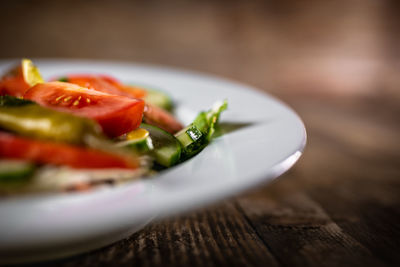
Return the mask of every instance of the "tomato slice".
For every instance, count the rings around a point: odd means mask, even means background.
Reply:
[[[105,80],[119,88],[122,92],[129,94],[131,97],[138,98],[143,98],[147,95],[147,91],[144,89],[140,87],[136,86],[125,85],[119,81],[115,78],[107,75],[100,75],[101,78]]]
[[[22,59],[21,64],[13,68],[0,79],[0,95],[10,95],[18,97],[21,97],[29,88],[37,83],[42,83],[43,80],[37,67],[33,64],[31,60],[27,59]]]
[[[141,88],[132,86],[126,86],[121,83],[116,79],[112,77],[104,75],[87,75],[81,74],[83,75],[67,75],[67,82],[73,83],[78,85],[106,93],[124,96],[136,98],[142,98],[146,95],[146,91]]]
[[[115,95],[119,95],[129,97],[131,97],[131,95],[120,90],[116,85],[105,79],[99,76],[75,75],[71,75],[67,77],[67,82],[91,89],[102,92]]]
[[[93,149],[67,145],[59,143],[39,141],[15,136],[4,132],[0,132],[0,158],[22,159],[31,161],[42,164],[64,165],[76,168],[123,168],[134,169],[139,166],[138,160]]]
[[[139,127],[141,122],[144,108],[144,100],[130,98],[117,95],[112,95],[81,87],[75,84],[60,82],[47,82],[49,83],[38,84],[29,89],[24,95],[24,98],[35,101],[41,105],[60,111],[72,113],[76,115],[90,118],[96,120],[101,126],[105,134],[111,137],[115,137],[131,131]]]
[[[106,93],[130,97],[137,98],[142,98],[146,95],[146,91],[138,87],[130,86],[126,86],[122,84],[113,77],[103,75],[99,76],[91,75],[67,75],[67,81],[78,85]],[[183,128],[182,124],[171,114],[165,110],[158,107],[147,104],[144,110],[144,119],[146,123],[151,124],[158,127],[163,129],[171,133],[175,133]]]
[[[22,68],[21,66],[17,66],[17,67],[11,70],[4,76],[2,78],[0,81],[0,95],[10,95],[18,97],[21,97],[30,87],[30,86],[25,80],[23,76]]]

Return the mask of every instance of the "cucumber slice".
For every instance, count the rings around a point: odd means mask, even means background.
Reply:
[[[153,149],[153,145],[148,131],[144,129],[140,128],[139,128],[127,134],[126,139],[126,141],[123,141],[116,144],[117,147],[126,147],[135,151],[136,152],[140,153],[144,153],[148,152]]]
[[[35,171],[36,167],[35,165],[29,162],[24,161],[12,160],[1,160],[0,163],[0,183],[10,183],[21,182],[33,175],[34,171]]]
[[[194,124],[191,124],[176,134],[175,135],[175,136],[179,141],[183,149],[182,154],[182,158],[188,158],[194,155],[202,149],[203,147],[204,140],[205,136]]]
[[[189,146],[200,139],[202,135],[202,133],[195,125],[191,124],[177,133],[176,132],[175,136],[179,141],[183,147],[187,147]]]
[[[173,105],[173,103],[170,97],[166,94],[160,91],[155,90],[151,89],[146,89],[147,94],[144,98],[144,100],[145,102],[158,107],[165,109],[170,111],[172,109]]]
[[[141,153],[146,153],[153,149],[154,148],[150,137],[140,140],[128,140],[120,142],[115,145],[118,147],[123,147],[131,149],[136,152]]]
[[[174,136],[163,130],[157,127],[148,124],[142,123],[140,128],[147,130],[150,134],[150,138],[151,138],[154,149],[150,153],[154,157],[156,162],[161,165],[165,167],[169,167],[179,162],[180,157],[181,153],[181,146],[178,140]]]

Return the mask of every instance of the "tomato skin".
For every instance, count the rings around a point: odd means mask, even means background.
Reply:
[[[140,87],[136,86],[125,85],[123,84],[115,78],[107,75],[100,75],[101,78],[107,81],[115,86],[119,88],[122,93],[127,94],[131,97],[136,98],[142,98],[146,96],[147,95],[147,91]]]
[[[130,94],[122,92],[115,84],[99,76],[75,75],[71,75],[67,77],[67,81],[74,84],[91,89],[102,92],[115,95],[119,95],[129,97],[131,97]]]
[[[12,135],[4,132],[0,132],[0,158],[22,159],[31,161],[42,164],[66,165],[75,168],[96,168],[113,168],[134,169],[139,166],[138,161],[132,158],[126,158],[122,156],[112,154],[98,150],[67,145],[62,143],[48,142],[33,140]]]
[[[102,92],[134,98],[142,98],[146,95],[146,91],[138,87],[130,86],[126,86],[122,84],[112,77],[103,75],[98,76],[92,75],[68,75],[67,78],[68,82],[72,83]],[[158,107],[147,104],[144,110],[144,119],[146,123],[151,124],[158,127],[163,129],[172,134],[177,132],[183,128],[182,124],[176,120],[174,116],[167,111]]]
[[[10,71],[10,72],[1,78],[0,83],[0,95],[9,95],[17,97],[22,97],[25,92],[30,88],[30,86],[25,80],[22,73],[22,68],[23,67],[19,66]]]
[[[83,75],[68,75],[67,80],[68,82],[99,91],[111,94],[124,96],[134,98],[142,98],[146,95],[146,91],[138,87],[124,85],[114,78],[109,76],[103,75],[87,75],[81,74]]]
[[[24,95],[24,98],[32,100],[43,106],[51,108],[60,111],[72,113],[76,115],[90,118],[96,120],[101,126],[105,134],[111,137],[116,137],[138,128],[141,122],[144,108],[144,101],[139,99],[135,99],[116,95],[112,95],[81,87],[74,84],[61,82],[50,82],[48,83],[38,84],[29,89]]]

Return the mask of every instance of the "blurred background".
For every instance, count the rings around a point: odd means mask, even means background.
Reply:
[[[291,0],[275,1],[183,1],[139,1],[117,0],[113,1],[95,0],[82,1],[70,0],[48,1],[44,0],[2,1],[0,57],[5,58],[16,57],[96,58],[160,64],[209,72],[243,81],[275,93],[319,93],[323,95],[348,96],[357,95],[370,96],[378,94],[390,94],[398,84],[397,77],[399,50],[399,20],[400,4],[396,1],[350,0],[327,1],[309,0],[300,2]]]
[[[395,255],[400,234],[386,231],[398,222],[400,196],[400,144],[399,140],[400,120],[400,2],[393,0],[347,0],[325,1],[315,0],[247,1],[243,0],[221,1],[202,0],[142,1],[117,0],[113,1],[39,0],[0,1],[0,58],[73,58],[114,60],[139,63],[148,63],[188,69],[218,75],[252,85],[263,91],[279,97],[291,105],[302,117],[308,131],[308,144],[303,158],[285,177],[263,191],[241,196],[246,201],[263,198],[264,204],[271,208],[269,216],[277,216],[285,200],[300,192],[312,197],[341,226],[372,251],[378,251],[392,263],[400,260]],[[362,231],[373,231],[376,235],[372,239],[360,233],[353,234],[356,228]],[[379,222],[370,220],[375,214],[387,218]],[[351,225],[367,219],[360,229]]]
[[[392,155],[400,151],[398,139],[400,103],[400,18],[400,5],[399,1],[349,0],[325,1],[312,0],[302,1],[285,0],[281,1],[221,1],[202,1],[180,0],[166,1],[90,0],[86,1],[70,0],[15,0],[1,1],[0,32],[0,58],[70,58],[101,59],[156,64],[190,69],[218,75],[249,84],[284,99],[298,111],[305,121],[312,138],[313,128],[336,139],[344,138],[355,146],[353,150],[365,155],[381,150]]]

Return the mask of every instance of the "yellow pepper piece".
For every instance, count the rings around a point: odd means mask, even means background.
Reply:
[[[38,68],[34,65],[32,61],[28,59],[22,59],[21,66],[22,64],[22,69],[23,77],[26,83],[30,85],[31,87],[37,84],[38,83],[43,83],[44,81],[40,73]]]
[[[149,136],[149,132],[147,130],[140,128],[137,129],[128,133],[126,137],[127,140],[138,140],[147,138]]]

